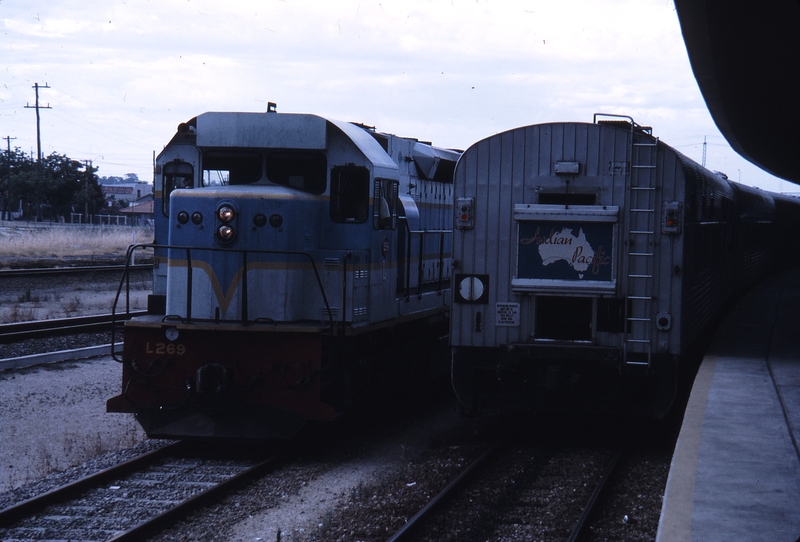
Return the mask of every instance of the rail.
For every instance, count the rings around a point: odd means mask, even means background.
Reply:
[[[169,454],[175,452],[183,446],[183,442],[176,442],[157,449],[62,486],[8,507],[0,511],[0,526],[8,526],[24,517],[35,514],[46,507],[58,502],[68,500],[91,488],[144,467]]]
[[[398,542],[407,538],[431,513],[434,509],[447,499],[451,497],[460,484],[475,471],[484,465],[487,459],[494,455],[499,449],[505,445],[506,441],[504,439],[494,444],[477,459],[466,468],[441,491],[432,499],[387,540],[387,542]]]
[[[224,481],[198,494],[154,517],[132,528],[113,538],[109,542],[137,542],[169,526],[191,512],[222,498],[231,491],[263,476],[276,467],[283,458],[282,455],[275,455],[259,462]]]
[[[587,503],[584,507],[581,515],[568,538],[568,542],[576,542],[584,537],[587,528],[589,524],[589,520],[597,505],[605,489],[615,473],[621,457],[625,454],[627,447],[623,446],[616,451],[609,462],[601,478],[595,488]]]
[[[27,538],[31,522],[50,507],[55,507],[57,515],[64,517],[69,535],[77,536],[82,539],[101,539],[113,534],[110,539],[117,542],[141,540],[168,527],[192,511],[221,498],[232,490],[253,481],[276,469],[282,462],[285,456],[283,452],[272,454],[265,459],[260,457],[236,462],[240,465],[232,465],[228,458],[201,460],[195,461],[187,469],[173,459],[184,456],[187,449],[184,442],[177,442],[22,502],[0,511],[0,537],[12,539]],[[155,470],[162,475],[167,472],[185,488],[195,488],[191,495],[182,500],[174,500],[170,488],[160,488],[148,484],[146,490],[150,508],[136,510],[132,515],[125,512],[141,507],[141,491],[121,492],[110,500],[106,494],[108,481],[113,481],[117,487],[124,486],[136,487],[141,474]],[[40,530],[45,535],[51,534],[60,527],[49,529],[45,527]]]
[[[434,509],[444,504],[447,499],[454,500],[456,509],[460,500],[469,509],[481,510],[482,514],[499,504],[473,502],[474,495],[454,495],[465,479],[487,463],[487,459],[503,447],[506,441],[503,439],[491,447],[472,463],[389,538],[386,542],[397,542],[413,538],[437,538],[436,528],[433,524],[426,527],[421,524],[435,514]],[[623,445],[606,460],[604,469],[585,505],[572,527],[568,541],[573,542],[585,539],[590,520],[605,491],[609,486],[626,451],[627,446]],[[513,498],[508,495],[527,491],[527,487],[540,479],[541,474],[536,474],[537,468],[524,469],[533,473],[534,479],[514,478],[516,482],[508,480],[513,486],[508,488],[508,492],[502,492],[507,498]],[[480,533],[485,521],[492,533],[504,521],[495,517],[479,518],[476,513],[476,523],[472,525],[460,525],[460,528],[472,528],[474,533]],[[454,516],[461,517],[465,512],[449,510],[435,513],[443,515],[453,512]],[[480,492],[486,491],[486,485],[479,479],[469,483],[482,488]],[[545,454],[539,461],[543,464],[552,461],[551,454]],[[484,532],[475,536],[482,539],[491,537]],[[504,513],[505,505],[500,504],[498,510],[500,514]],[[417,532],[420,528],[424,529],[433,528],[429,531],[424,533]],[[503,460],[498,458],[493,464],[504,464]],[[492,475],[498,477],[497,471]]]
[[[110,313],[103,315],[97,315],[45,320],[41,320],[4,324],[0,324],[0,344],[7,344],[26,340],[84,333],[101,332],[111,330],[114,325],[115,319]],[[129,313],[125,318],[147,315],[146,311],[135,311]]]
[[[26,277],[35,275],[38,276],[74,274],[101,272],[117,272],[121,271],[126,267],[122,264],[117,265],[85,266],[46,268],[5,269],[0,270],[0,278],[11,277]],[[152,270],[153,264],[137,264],[130,266],[131,270]]]

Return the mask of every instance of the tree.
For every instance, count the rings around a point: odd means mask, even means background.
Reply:
[[[11,151],[4,151],[0,157],[0,171],[4,173],[3,186],[4,194],[8,201],[9,213],[11,209],[16,207],[18,201],[24,197],[23,193],[17,189],[17,176],[22,175],[26,177],[24,182],[32,182],[27,176],[35,170],[35,165],[19,148],[15,148]]]
[[[75,196],[81,185],[81,181],[86,179],[86,175],[81,171],[82,165],[79,161],[73,160],[64,155],[58,155],[54,153],[42,160],[42,168],[47,180],[47,202],[51,207],[54,215],[59,215],[63,216],[71,212]]]
[[[99,210],[104,209],[105,199],[102,189],[98,183],[98,179],[95,173],[98,169],[88,164],[84,173],[83,171],[79,189],[74,192],[73,203],[87,216],[94,214]]]
[[[7,176],[9,181],[8,196],[10,202],[23,201],[23,216],[29,219],[36,217],[39,221],[46,217],[53,219],[71,212],[75,204],[84,205],[82,211],[100,209],[104,198],[94,173],[98,169],[87,165],[84,172],[82,163],[66,156],[53,153],[36,163],[16,147],[13,152],[6,152],[0,155],[0,171],[11,172]]]
[[[97,181],[102,185],[113,184],[117,184],[125,182],[124,178],[117,176],[100,176]]]

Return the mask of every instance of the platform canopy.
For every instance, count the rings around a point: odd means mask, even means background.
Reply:
[[[693,72],[714,121],[731,146],[746,159],[772,174],[800,185],[800,0],[768,0],[760,2],[745,0],[674,0]]]

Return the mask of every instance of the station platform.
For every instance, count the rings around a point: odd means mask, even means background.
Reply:
[[[796,541],[800,539],[800,354],[800,269],[792,269],[768,278],[748,292],[727,316],[718,330],[696,376],[673,457],[663,503],[657,538],[658,542],[693,541]]]

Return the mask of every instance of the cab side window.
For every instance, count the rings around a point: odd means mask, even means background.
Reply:
[[[374,187],[373,204],[373,228],[377,230],[382,229],[396,229],[397,225],[398,189],[399,185],[398,181],[387,179],[376,179]]]
[[[370,172],[366,167],[350,164],[343,166],[336,166],[331,169],[330,208],[330,217],[333,222],[342,223],[363,223],[367,220],[369,211],[370,179]]]
[[[169,217],[169,201],[171,192],[176,189],[183,188],[193,188],[194,169],[192,165],[186,162],[175,160],[164,165],[163,170],[162,207],[162,212],[165,217]]]

